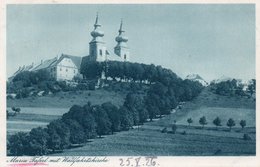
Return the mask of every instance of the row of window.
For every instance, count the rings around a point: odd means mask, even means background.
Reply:
[[[50,69],[50,72],[56,72],[56,67],[54,67]],[[67,68],[64,70],[67,72],[70,70]],[[73,70],[74,74],[76,74],[76,70],[75,69]],[[61,66],[60,69],[61,72],[63,70]]]

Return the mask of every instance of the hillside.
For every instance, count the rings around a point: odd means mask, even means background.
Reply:
[[[208,89],[204,89],[202,93],[197,98],[190,102],[185,103],[182,107],[175,112],[156,121],[149,122],[142,126],[128,131],[118,133],[115,135],[109,135],[104,137],[104,138],[92,140],[83,147],[66,150],[62,153],[56,154],[54,155],[65,156],[69,155],[82,156],[96,155],[100,156],[115,155],[159,155],[163,156],[176,155],[178,156],[183,155],[231,155],[255,155],[256,142],[255,139],[255,121],[251,121],[255,119],[255,102],[250,99],[239,98],[232,98],[216,95],[208,91]],[[203,115],[205,115],[209,123],[212,122],[212,117],[221,113],[220,117],[224,116],[228,118],[231,117],[236,120],[246,119],[248,123],[248,127],[243,130],[238,126],[233,127],[232,131],[229,130],[224,119],[222,121],[223,126],[216,130],[216,128],[211,125],[207,125],[202,130],[200,125],[199,127],[197,118]],[[171,131],[171,126],[175,119],[177,122],[177,130],[176,134],[161,133],[161,130],[166,126],[168,131]],[[189,127],[186,121],[186,119],[192,116],[194,123]],[[253,139],[248,141],[243,140],[243,134],[246,133]]]
[[[55,94],[48,95],[40,97],[31,97],[20,99],[7,99],[7,107],[14,107],[12,106],[21,107],[38,107],[59,108],[69,108],[75,104],[80,105],[84,105],[89,101],[93,104],[101,104],[105,102],[111,101],[114,104],[118,106],[122,105],[125,97],[126,96],[126,92],[120,91],[117,92],[113,91],[107,91],[103,89],[93,91],[89,90],[81,91],[59,92]]]

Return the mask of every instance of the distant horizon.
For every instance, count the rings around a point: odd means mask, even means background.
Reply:
[[[255,79],[255,6],[250,4],[230,5],[168,5],[160,5],[155,5],[7,5],[7,77],[10,77],[21,66],[52,58],[62,53],[82,57],[88,55],[88,44],[91,39],[90,33],[93,29],[94,20],[97,12],[99,12],[101,28],[105,33],[104,38],[108,49],[112,54],[113,48],[116,44],[115,38],[118,33],[121,18],[123,18],[124,24],[124,28],[129,39],[128,45],[130,48],[130,62],[160,65],[165,68],[170,69],[180,77],[184,79],[188,74],[198,74],[207,82],[217,79],[223,76],[245,80]]]

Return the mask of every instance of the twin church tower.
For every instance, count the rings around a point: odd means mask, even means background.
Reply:
[[[109,51],[107,50],[106,45],[106,44],[103,39],[104,33],[101,29],[101,25],[99,22],[99,18],[97,14],[94,26],[94,30],[90,33],[93,38],[89,44],[89,54],[88,58],[91,60],[97,61],[100,62],[108,60],[113,61],[129,61],[129,49],[127,45],[128,38],[124,35],[125,31],[123,29],[123,23],[121,19],[121,22],[120,27],[118,32],[119,32],[118,36],[115,39],[117,43],[117,44],[114,48],[114,54],[116,55],[111,55]]]

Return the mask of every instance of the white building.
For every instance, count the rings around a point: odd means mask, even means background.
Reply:
[[[34,71],[45,70],[49,72],[51,77],[56,80],[73,80],[74,77],[80,75],[79,72],[81,61],[82,58],[80,57],[63,54],[60,55],[62,56],[58,56],[54,58],[43,61],[37,64],[33,64],[26,66],[20,67],[19,70],[14,73],[13,77],[10,77],[9,80],[12,80],[14,76],[21,72],[28,71]]]
[[[128,38],[124,35],[125,31],[123,29],[123,24],[122,20],[120,26],[119,33],[115,40],[117,44],[114,48],[114,55],[110,54],[106,47],[106,44],[103,39],[104,33],[101,29],[101,24],[99,24],[99,19],[97,14],[95,22],[94,29],[91,33],[92,39],[89,43],[89,52],[88,56],[83,57],[74,56],[63,54],[59,57],[57,57],[43,61],[37,64],[32,63],[31,65],[21,67],[13,74],[14,75],[7,80],[11,81],[14,77],[14,76],[21,72],[26,71],[30,71],[47,70],[50,74],[50,76],[56,80],[73,80],[74,77],[81,75],[80,72],[81,63],[84,61],[96,61],[100,62],[107,61],[130,61],[130,56],[129,49],[127,45]]]

